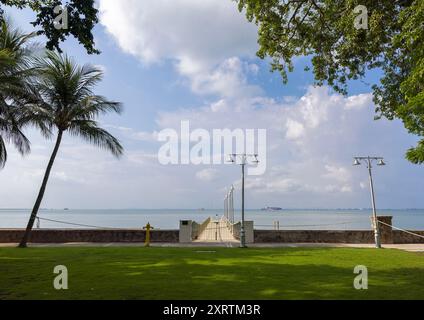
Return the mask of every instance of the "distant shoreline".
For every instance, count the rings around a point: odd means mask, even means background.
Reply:
[[[195,208],[70,208],[72,207],[67,208],[40,208],[41,211],[55,211],[59,210],[68,211],[109,211],[124,210],[128,211],[137,210],[150,210],[154,211],[165,210],[174,210],[205,211],[211,211],[224,210],[221,208],[201,208],[203,209]],[[368,211],[373,209],[371,208],[281,208],[280,212],[287,211],[350,211]],[[411,211],[424,210],[424,208],[377,208],[378,211]],[[26,210],[30,210],[33,208],[0,208],[0,211],[11,211]],[[247,208],[244,210],[251,211],[260,211],[264,208]],[[235,210],[242,210],[239,208],[235,208]]]

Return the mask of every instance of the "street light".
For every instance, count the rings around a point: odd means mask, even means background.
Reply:
[[[381,244],[379,228],[376,210],[375,197],[373,182],[372,173],[372,163],[373,161],[377,161],[377,166],[385,166],[384,158],[382,157],[372,157],[368,156],[366,157],[354,157],[354,161],[353,166],[357,166],[361,165],[361,161],[365,161],[366,165],[368,169],[370,186],[372,204],[373,216],[373,222],[375,241],[376,248],[381,248]]]
[[[380,159],[377,164],[379,166],[385,166],[386,165],[383,159]]]
[[[241,249],[246,247],[245,226],[245,208],[244,197],[245,167],[248,163],[248,158],[253,158],[252,163],[257,164],[259,163],[258,156],[257,154],[248,154],[242,153],[244,154],[232,154],[228,156],[229,158],[229,162],[233,163],[237,163],[236,159],[239,159],[239,164],[241,165],[242,169],[242,217],[240,235],[240,245]]]

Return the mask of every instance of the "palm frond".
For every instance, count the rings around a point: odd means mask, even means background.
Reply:
[[[4,167],[7,160],[7,152],[6,148],[5,143],[1,135],[0,136],[0,168],[2,168]]]
[[[72,59],[66,55],[48,51],[44,57],[37,58],[35,65],[38,75],[34,86],[42,98],[45,104],[52,108],[47,112],[51,117],[51,122],[55,124],[60,130],[65,131],[70,128],[73,121],[95,120],[98,116],[112,112],[121,113],[123,108],[121,103],[109,100],[104,97],[99,95],[95,95],[93,91],[96,84],[102,79],[103,75],[102,71],[98,68],[89,65],[79,66]]]
[[[7,159],[6,142],[12,143],[22,155],[30,152],[30,142],[24,134],[22,128],[33,121],[26,110],[23,106],[28,102],[31,94],[29,79],[34,76],[33,69],[30,65],[32,54],[28,42],[35,34],[25,34],[17,29],[14,29],[8,21],[4,19],[0,21],[0,132],[1,136],[0,157],[0,167],[2,167]]]
[[[95,86],[102,78],[102,70],[89,65],[80,66],[66,55],[49,51],[42,57],[37,57],[34,65],[37,74],[33,83],[34,91],[32,95],[36,96],[33,103],[26,103],[27,108],[30,104],[28,117],[33,119],[33,123],[37,119],[46,132],[51,132],[53,125],[61,132],[69,131],[71,135],[78,136],[92,144],[109,151],[116,157],[123,155],[123,147],[117,139],[98,125],[95,119],[100,115],[112,112],[122,113],[122,103],[107,100],[104,96],[95,95],[93,91]]]
[[[69,128],[69,132],[71,135],[80,137],[88,142],[101,148],[110,151],[115,157],[119,157],[123,155],[123,148],[118,139],[117,139],[104,129],[99,127],[95,121],[89,120],[73,120]]]
[[[119,114],[123,112],[123,106],[120,102],[108,101],[105,97],[93,95],[94,96],[88,96],[81,100],[79,104],[73,108],[71,112],[72,116],[78,119],[93,119],[97,117],[102,114],[106,114],[112,112]]]
[[[0,131],[2,138],[9,142],[13,143],[18,150],[22,155],[27,154],[30,150],[30,143],[26,136],[25,136],[21,130],[21,123],[19,117],[14,114],[16,110],[8,108],[2,108],[0,115]]]
[[[9,134],[9,139],[14,145],[21,154],[24,155],[28,154],[30,151],[30,142],[20,129],[16,128]]]

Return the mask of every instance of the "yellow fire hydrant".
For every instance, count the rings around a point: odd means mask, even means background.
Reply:
[[[142,228],[145,230],[146,230],[145,241],[145,247],[149,247],[150,245],[150,230],[155,229],[150,225],[149,221],[146,226]]]

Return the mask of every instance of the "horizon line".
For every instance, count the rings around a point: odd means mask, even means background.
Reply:
[[[203,211],[212,210],[225,210],[222,208],[135,208],[74,208],[62,207],[60,208],[41,208],[38,210],[61,210],[65,211],[70,210],[199,210]],[[304,208],[298,207],[300,208],[281,208],[281,210],[276,210],[274,211],[295,210],[355,210],[359,211],[366,210],[372,210],[372,208],[347,208],[349,207],[344,208],[340,207],[341,208]],[[393,210],[424,210],[424,208],[381,208],[376,211]],[[16,207],[14,208],[10,208],[4,207],[6,208],[0,208],[0,210],[33,210],[30,208],[20,208]],[[261,210],[264,208],[247,208],[244,210]],[[236,211],[241,211],[241,208],[235,208]]]

